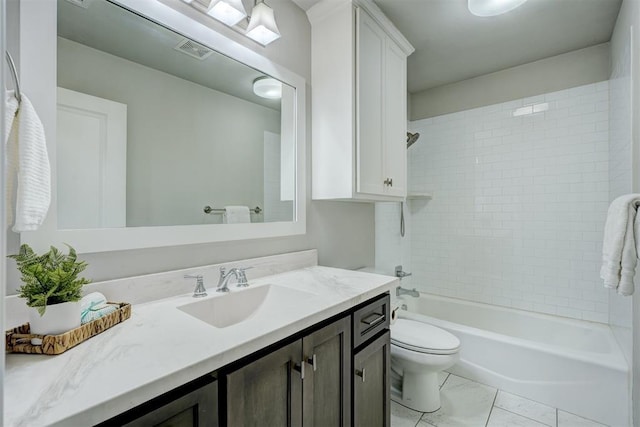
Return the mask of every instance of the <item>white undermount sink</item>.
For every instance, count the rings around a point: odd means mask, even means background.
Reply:
[[[238,290],[234,289],[230,292],[184,305],[176,308],[186,313],[217,328],[225,328],[255,317],[259,314],[277,313],[283,305],[290,305],[293,301],[302,303],[314,294],[270,284]]]

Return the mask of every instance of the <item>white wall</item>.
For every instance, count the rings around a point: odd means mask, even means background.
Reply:
[[[307,234],[301,236],[232,242],[89,254],[82,256],[90,264],[86,275],[96,281],[222,262],[231,260],[262,256],[312,248],[318,248],[320,264],[348,268],[353,268],[374,264],[374,207],[370,204],[335,202],[311,202],[309,187],[307,193]],[[20,72],[24,89],[31,97],[43,121],[48,138],[55,138],[56,37],[55,16],[56,2],[44,2],[40,0],[19,0],[20,8],[29,10],[28,14],[21,13],[20,45],[21,53]],[[304,12],[289,0],[270,0],[269,5],[274,8],[282,38],[265,48],[212,20],[206,20],[211,27],[302,76],[309,82],[311,77],[310,44],[310,25]],[[13,294],[19,283],[19,278],[13,262],[9,262],[8,292]],[[310,153],[310,89],[307,84],[307,152]],[[14,233],[8,244],[9,254],[17,251],[19,241]],[[307,182],[310,183],[310,158],[307,162]],[[212,281],[216,278],[206,278]]]
[[[608,82],[598,83],[418,121],[410,123],[411,130],[420,132],[421,137],[409,150],[409,192],[434,192],[431,201],[413,201],[410,209],[412,286],[431,293],[539,312],[600,322],[608,321],[607,293],[598,278],[603,227],[609,200],[608,172]],[[549,111],[527,116],[511,117],[517,107],[543,102],[549,103]]]
[[[280,112],[188,81],[63,38],[58,38],[58,86],[125,104],[129,121],[127,128],[127,226],[136,226],[197,224],[220,222],[221,215],[205,215],[202,208],[207,204],[220,208],[227,205],[263,206],[264,130],[280,134]],[[254,221],[263,217],[254,215]]]
[[[606,80],[609,76],[609,43],[602,44],[555,56],[493,73],[411,94],[410,99],[410,120],[416,120],[522,98]]]

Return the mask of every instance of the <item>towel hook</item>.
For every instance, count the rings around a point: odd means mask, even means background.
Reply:
[[[16,69],[13,59],[8,51],[5,51],[6,59],[10,69],[14,83],[15,89],[15,96],[20,104],[22,100],[21,95],[20,85]]]

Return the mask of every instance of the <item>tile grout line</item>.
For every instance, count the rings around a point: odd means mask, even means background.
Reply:
[[[445,379],[441,385],[439,387],[440,391],[442,388],[446,383],[449,378],[450,378],[451,374],[452,373],[447,373],[447,375]]]
[[[494,397],[489,414],[488,415],[487,420],[485,424],[485,427],[487,427],[491,416],[491,414],[495,405],[495,402],[497,398],[498,392],[499,394],[500,389],[496,389],[496,391]]]

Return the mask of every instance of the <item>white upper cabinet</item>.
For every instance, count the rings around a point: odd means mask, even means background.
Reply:
[[[379,9],[370,0],[325,0],[309,10],[308,15],[312,25],[312,149],[313,162],[312,187],[314,199],[350,199],[368,201],[400,200],[406,196],[406,129],[407,117],[406,58],[414,49]]]

